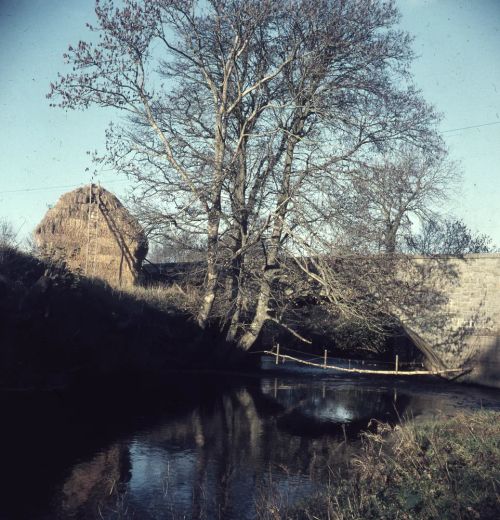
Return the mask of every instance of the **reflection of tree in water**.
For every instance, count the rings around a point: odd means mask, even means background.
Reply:
[[[66,517],[89,518],[96,514],[95,505],[101,503],[115,492],[122,492],[124,484],[130,479],[130,460],[128,447],[117,444],[114,444],[106,450],[99,453],[90,460],[75,465],[63,485],[60,495],[60,509]]]
[[[183,415],[168,418],[146,432],[137,434],[127,447],[115,444],[89,461],[75,466],[62,488],[61,509],[69,516],[85,517],[85,511],[99,511],[106,519],[116,516],[117,504],[126,494],[127,510],[139,518],[181,518],[185,515],[192,518],[252,518],[255,514],[256,502],[271,489],[292,501],[312,491],[314,478],[321,477],[330,469],[339,467],[351,447],[344,442],[344,429],[329,418],[328,412],[337,410],[340,401],[346,410],[360,408],[359,414],[365,425],[371,417],[386,418],[385,413],[392,404],[391,396],[384,398],[382,394],[370,394],[370,400],[354,388],[323,397],[321,389],[293,388],[278,391],[277,398],[268,394],[264,383],[263,389],[239,388],[217,395]]]

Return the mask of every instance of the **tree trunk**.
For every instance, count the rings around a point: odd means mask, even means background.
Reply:
[[[221,211],[221,195],[223,176],[223,167],[225,144],[224,105],[222,105],[217,114],[215,121],[214,165],[214,174],[210,200],[211,198],[212,205],[208,213],[207,238],[207,277],[204,294],[200,309],[198,315],[198,325],[203,329],[205,329],[211,314],[215,298],[218,278],[217,257]]]
[[[209,221],[207,231],[208,238],[207,243],[207,276],[204,294],[197,320],[199,325],[202,329],[206,328],[208,322],[215,298],[218,278],[217,257],[217,250],[219,226],[220,217],[217,214],[209,216]]]
[[[386,227],[384,235],[384,249],[386,253],[390,254],[394,254],[396,251],[397,240],[397,236],[401,222],[402,215],[399,214],[395,219],[386,223]]]
[[[391,225],[388,225],[385,233],[384,240],[384,247],[385,253],[391,254],[395,253],[396,249],[396,232]]]
[[[254,344],[258,338],[266,321],[270,318],[269,307],[272,291],[272,287],[279,269],[278,260],[285,219],[287,211],[291,189],[291,182],[292,166],[295,148],[299,140],[299,135],[304,126],[305,117],[299,117],[292,127],[292,131],[288,137],[280,196],[278,197],[272,234],[261,284],[255,313],[250,326],[237,343],[238,347],[243,350],[249,350]]]
[[[271,296],[271,287],[275,277],[275,269],[266,271],[265,270],[259,293],[256,310],[249,328],[242,336],[237,343],[238,348],[245,350],[249,350],[253,345],[257,339],[265,323],[269,317],[269,304]]]
[[[247,244],[248,224],[248,211],[246,207],[246,198],[245,189],[247,177],[246,152],[246,144],[247,138],[243,138],[239,155],[239,164],[234,187],[232,210],[234,217],[234,242],[232,250],[231,269],[231,302],[234,306],[230,321],[230,325],[226,337],[227,341],[232,342],[236,340],[240,325],[240,319],[243,302],[242,285],[242,278],[244,263],[244,255],[241,249]],[[240,133],[244,131],[242,126]]]
[[[238,331],[242,304],[241,284],[242,266],[242,257],[238,254],[233,256],[231,268],[231,284],[230,293],[231,303],[234,307],[231,315],[230,316],[230,325],[225,339],[230,342],[234,341],[236,339]],[[242,242],[239,236],[235,241],[234,251],[236,251],[241,248]]]

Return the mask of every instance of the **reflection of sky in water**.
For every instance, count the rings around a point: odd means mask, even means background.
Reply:
[[[301,424],[328,425],[360,422],[372,418],[385,419],[397,406],[407,407],[410,402],[409,395],[391,388],[348,384],[333,385],[323,380],[302,380],[268,377],[259,379],[258,390],[238,388],[215,398],[209,407],[200,406],[185,414],[172,418],[165,417],[161,423],[133,435],[128,445],[130,479],[125,484],[126,501],[136,517],[146,520],[164,518],[172,519],[195,518],[241,520],[256,518],[257,507],[268,499],[278,508],[289,506],[314,492],[317,486],[311,478],[310,460],[317,460],[320,468],[341,460],[331,456],[342,441],[336,440],[327,433],[309,437]],[[437,396],[432,395],[422,401],[425,407]],[[460,405],[463,401],[456,399],[455,404]]]
[[[166,451],[160,447],[136,440],[129,445],[131,469],[131,478],[128,485],[128,492],[133,502],[141,504],[141,510],[146,507],[151,513],[171,503],[176,503],[176,509],[188,509],[193,500],[192,493],[192,482],[194,478],[196,463],[196,453],[190,449],[179,451]]]
[[[364,389],[360,387],[331,388],[324,383],[319,382],[306,385],[300,384],[293,384],[293,382],[264,379],[261,385],[262,392],[284,406],[284,413],[297,412],[320,421],[339,423],[346,423],[360,419],[383,416],[394,409],[393,400],[387,393],[372,389]]]
[[[232,468],[225,472],[220,470],[222,461],[203,452],[191,449],[171,448],[161,442],[161,446],[143,439],[136,439],[129,444],[131,471],[131,478],[127,486],[128,499],[132,508],[141,516],[146,515],[150,518],[188,518],[195,517],[243,519],[255,517],[257,502],[269,495],[272,489],[273,500],[280,504],[289,504],[305,497],[314,490],[314,486],[307,475],[288,473],[284,468],[272,467],[267,470],[264,461],[252,461],[243,456],[235,462]],[[221,512],[221,503],[225,505],[225,510]]]
[[[314,414],[318,419],[328,420],[336,422],[348,422],[353,420],[354,416],[353,412],[347,409],[341,404],[328,404],[325,406],[317,409],[316,413]]]

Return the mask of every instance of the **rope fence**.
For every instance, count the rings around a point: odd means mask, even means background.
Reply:
[[[352,373],[378,375],[396,375],[400,376],[433,375],[439,375],[454,374],[454,377],[458,377],[463,374],[470,372],[472,368],[466,368],[431,370],[400,370],[398,355],[396,357],[394,370],[383,370],[356,368],[351,367],[349,362],[349,368],[328,364],[327,359],[327,351],[325,350],[323,358],[323,363],[318,363],[294,357],[286,354],[280,353],[280,347],[278,343],[276,351],[263,351],[263,353],[274,356],[278,365],[280,358],[283,362],[286,359],[309,366],[338,371],[346,373]],[[314,354],[314,358],[320,358],[322,357]]]
[[[296,353],[311,361],[314,359],[320,360],[324,360],[324,355],[316,354],[310,352],[306,352],[288,347],[284,347],[280,345],[279,347],[281,352],[286,353]],[[354,364],[371,365],[369,364],[380,366],[384,365],[393,367],[396,363],[394,361],[374,360],[366,359],[346,358],[346,361],[351,362]],[[418,361],[399,361],[399,366],[424,368],[423,362]],[[270,352],[265,350],[251,352],[254,354],[267,353]],[[272,355],[275,355],[275,346],[272,350]]]

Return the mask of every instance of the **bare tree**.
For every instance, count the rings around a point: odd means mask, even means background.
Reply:
[[[254,343],[266,321],[276,319],[273,307],[273,286],[281,274],[283,257],[319,257],[330,248],[335,235],[324,231],[325,225],[336,224],[330,211],[325,211],[324,183],[337,179],[342,168],[363,150],[372,150],[398,139],[416,143],[434,143],[437,139],[429,129],[436,116],[411,88],[403,92],[392,82],[393,74],[403,71],[405,62],[411,58],[404,34],[391,32],[377,32],[395,21],[398,16],[392,6],[358,3],[330,2],[324,3],[302,2],[296,16],[288,15],[282,26],[286,34],[284,41],[288,47],[299,35],[304,48],[295,61],[284,69],[281,94],[287,109],[279,113],[281,134],[279,157],[271,176],[275,186],[274,205],[270,207],[269,224],[262,242],[265,258],[256,307],[252,320],[239,340],[240,347],[246,349]]]
[[[17,234],[11,222],[8,221],[1,218],[0,223],[0,247],[13,247],[17,244],[16,237],[17,239]]]
[[[74,70],[59,78],[48,95],[67,108],[86,108],[91,104],[118,109],[127,115],[123,125],[109,127],[107,162],[138,180],[136,200],[146,224],[155,230],[170,225],[182,232],[205,238],[207,272],[204,293],[197,320],[202,327],[217,316],[227,328],[227,337],[245,351],[254,344],[267,320],[278,321],[278,290],[288,258],[316,257],[331,249],[340,235],[341,224],[331,207],[328,187],[336,183],[350,163],[399,140],[418,146],[436,142],[434,110],[425,103],[411,83],[408,68],[412,58],[409,35],[395,28],[399,15],[393,1],[367,0],[234,0],[230,1],[160,0],[155,2],[124,0],[120,9],[110,1],[96,1],[97,26],[89,28],[99,36],[97,43],[80,42],[65,55]],[[319,277],[318,270],[301,270],[308,276]],[[221,272],[230,282],[221,281]]]
[[[346,175],[346,184],[341,196],[347,198],[356,211],[345,213],[350,220],[346,227],[355,226],[357,236],[363,236],[366,244],[374,251],[393,253],[398,249],[398,241],[403,238],[402,246],[404,246],[404,235],[409,236],[413,222],[425,223],[434,217],[439,209],[457,187],[460,177],[460,172],[457,165],[448,160],[446,151],[441,146],[440,140],[433,143],[425,143],[424,149],[403,143],[371,157],[366,161],[362,160],[352,164]]]
[[[466,254],[494,252],[496,248],[492,243],[492,238],[485,234],[475,233],[461,219],[447,218],[442,219],[434,218],[424,223],[420,232],[413,234],[407,238],[407,247],[410,252],[425,255],[449,255],[460,256]]]
[[[206,252],[203,244],[194,240],[192,235],[175,231],[167,232],[162,235],[156,232],[156,237],[154,242],[152,242],[152,249],[148,259],[155,263],[174,263],[197,262],[203,262],[206,256]]]
[[[102,36],[97,44],[80,42],[76,48],[70,47],[66,57],[76,70],[52,85],[51,95],[60,95],[62,107],[85,108],[92,104],[120,109],[128,113],[129,128],[108,131],[108,141],[114,144],[110,159],[115,166],[136,177],[142,184],[144,197],[156,194],[161,195],[163,208],[168,205],[166,216],[176,223],[182,218],[186,229],[205,225],[207,246],[207,279],[205,293],[198,317],[199,326],[206,326],[214,301],[218,275],[218,245],[222,216],[222,187],[230,171],[227,141],[231,118],[245,97],[275,77],[291,57],[287,55],[275,68],[259,75],[254,83],[241,84],[236,64],[247,52],[250,41],[273,21],[274,2],[247,2],[243,5],[212,0],[206,9],[195,1],[163,1],[138,3],[126,0],[121,8],[115,8],[112,2],[96,2],[97,26],[88,28]],[[168,87],[162,88],[162,81],[168,82]]]

